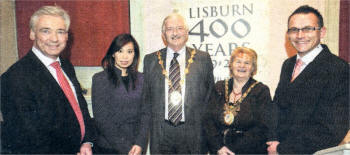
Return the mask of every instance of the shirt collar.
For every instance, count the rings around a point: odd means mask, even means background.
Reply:
[[[46,67],[50,66],[53,62],[57,61],[61,64],[59,56],[56,60],[54,60],[44,55],[40,50],[33,46],[32,49],[33,52]]]
[[[174,50],[168,47],[167,48],[167,56],[169,56],[173,57],[173,56],[175,52]],[[177,52],[179,55],[179,56],[183,55],[186,51],[185,45],[184,47],[183,47]]]
[[[318,54],[323,50],[322,46],[320,44],[317,46],[312,50],[308,53],[302,57],[301,58],[299,54],[297,54],[297,59],[301,59],[303,63],[308,64],[313,61]]]

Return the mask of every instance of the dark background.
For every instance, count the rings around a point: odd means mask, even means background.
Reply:
[[[29,51],[27,50],[32,48],[33,43],[29,38],[30,29],[29,24],[30,16],[43,5],[56,5],[60,6],[67,11],[70,16],[71,20],[68,43],[66,48],[62,55],[64,57],[70,59],[74,66],[100,66],[100,62],[107,50],[113,38],[120,33],[130,33],[129,6],[129,0],[73,0],[39,0],[41,1],[16,0],[15,4],[16,6],[16,15],[17,35],[18,53],[20,59]]]

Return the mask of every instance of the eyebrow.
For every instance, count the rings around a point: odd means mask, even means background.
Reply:
[[[309,25],[305,26],[301,27],[301,28],[310,27],[318,27],[318,25],[314,26]],[[291,26],[293,27],[289,27],[292,28],[297,28],[299,27]]]
[[[134,48],[130,48],[126,49],[120,48],[120,50],[134,50]]]
[[[44,27],[39,29],[39,30],[43,30],[46,29],[44,30],[48,29],[49,30],[51,28]]]
[[[43,27],[38,30],[52,30],[52,29],[47,27]],[[59,30],[67,30],[63,28],[58,28],[60,29],[56,29]]]

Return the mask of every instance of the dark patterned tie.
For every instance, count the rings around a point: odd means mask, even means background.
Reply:
[[[181,89],[180,80],[181,82],[180,68],[179,64],[176,58],[180,55],[178,53],[174,53],[174,56],[172,60],[171,61],[169,71],[169,79],[171,82],[171,86],[169,87],[168,96],[168,117],[169,121],[175,125],[175,126],[179,124],[179,123],[182,118],[182,102]]]

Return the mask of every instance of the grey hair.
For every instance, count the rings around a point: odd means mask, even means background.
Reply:
[[[164,19],[162,25],[162,33],[165,33],[165,25],[166,21],[170,18],[175,17],[181,18],[184,22],[184,26],[186,31],[188,31],[188,26],[186,20],[182,15],[178,13],[178,10],[173,10],[173,12],[166,17]]]
[[[40,8],[31,16],[30,21],[30,29],[34,31],[35,25],[36,25],[38,20],[40,16],[45,15],[57,16],[62,17],[65,23],[66,29],[68,31],[70,24],[70,17],[66,11],[59,6],[44,6]]]

